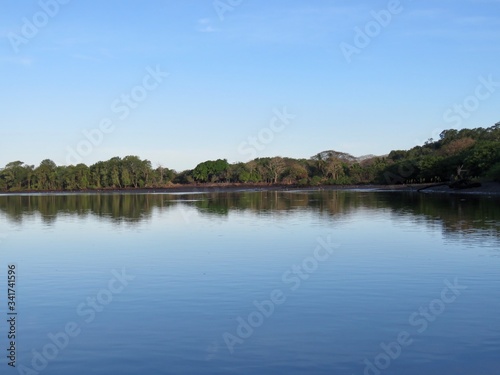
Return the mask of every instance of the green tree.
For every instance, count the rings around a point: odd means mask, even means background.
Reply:
[[[53,161],[49,159],[44,159],[40,164],[35,170],[34,173],[36,177],[37,181],[37,190],[55,190],[57,185],[56,165]]]
[[[24,183],[25,183],[27,176],[27,172],[23,165],[24,163],[20,161],[15,161],[7,164],[2,171],[2,176],[5,182],[6,188],[9,190],[21,190]]]
[[[220,182],[225,180],[227,181],[229,177],[228,173],[229,169],[229,164],[226,159],[219,159],[215,161],[208,161],[198,164],[193,171],[192,175],[196,182]]]
[[[471,176],[477,176],[482,175],[488,171],[495,163],[500,162],[500,142],[481,142],[473,147],[471,151],[468,155],[465,160],[465,164],[466,168]]]

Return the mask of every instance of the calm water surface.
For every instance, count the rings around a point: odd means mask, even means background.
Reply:
[[[1,358],[2,373],[66,374],[348,374],[469,374],[492,375],[500,373],[500,200],[486,197],[445,197],[394,193],[338,192],[259,192],[199,194],[0,196],[0,266],[4,281],[8,263],[17,265],[17,369],[8,368],[5,356]],[[0,287],[3,312],[0,337],[4,354],[8,346],[5,308],[7,304],[6,285]]]

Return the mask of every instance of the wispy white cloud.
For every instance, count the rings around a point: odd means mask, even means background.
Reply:
[[[500,24],[500,19],[494,14],[490,15],[479,12],[477,14],[471,13],[465,13],[464,10],[458,7],[437,7],[433,6],[425,8],[411,9],[404,15],[407,19],[404,30],[400,35],[407,37],[414,37],[437,38],[455,40],[466,40],[477,39],[478,41],[496,39],[500,36],[497,31]],[[491,1],[500,2],[500,0],[473,0],[479,2],[488,3]]]
[[[500,24],[500,20],[498,17],[476,16],[467,16],[465,17],[460,17],[456,19],[456,23],[466,26],[474,26],[483,27],[491,25],[498,25]]]
[[[110,50],[106,48],[101,48],[97,51],[93,51],[84,53],[80,52],[74,53],[71,56],[76,59],[81,60],[96,62],[101,62],[107,59],[113,59],[114,57]]]
[[[211,20],[207,18],[203,18],[203,19],[198,20],[198,25],[197,29],[199,32],[206,33],[211,33],[216,31],[212,24]]]
[[[263,12],[252,9],[244,12],[237,9],[230,15],[233,22],[220,23],[220,35],[232,40],[239,40],[254,43],[293,45],[325,45],[332,42],[333,37],[342,33],[351,32],[353,27],[367,20],[370,16],[370,12],[374,8],[368,3],[361,3],[351,4],[346,2],[342,4],[324,4],[316,2],[312,4],[291,4],[285,8],[269,4]]]
[[[8,57],[0,57],[0,63],[10,64],[19,65],[27,67],[31,66],[33,63],[33,59],[26,57],[12,57],[6,56]]]
[[[102,60],[98,58],[91,56],[83,54],[73,54],[72,57],[79,60],[82,60],[96,62],[101,62]]]
[[[346,15],[352,16],[353,14],[365,12],[365,13],[373,9],[367,4],[359,4],[341,5],[315,6],[311,5],[307,5],[300,7],[294,8],[290,8],[288,12],[292,15],[293,14],[301,16],[306,16],[310,15],[319,16],[317,15],[331,17],[333,16]]]
[[[438,17],[442,17],[446,15],[448,13],[444,10],[439,8],[429,8],[425,9],[414,9],[410,10],[407,12],[407,16],[410,17],[420,19],[434,19]]]

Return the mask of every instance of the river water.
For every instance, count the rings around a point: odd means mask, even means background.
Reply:
[[[0,286],[2,352],[9,353],[10,341],[15,341],[15,366],[3,354],[0,364],[3,373],[65,375],[98,374],[308,374],[455,374],[499,374],[500,362],[500,200],[489,197],[449,197],[390,192],[247,192],[188,194],[116,194],[18,195],[0,196],[0,273],[5,285]],[[15,266],[15,340],[8,340],[7,266]]]

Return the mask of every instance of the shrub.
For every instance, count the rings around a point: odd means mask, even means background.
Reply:
[[[488,170],[488,171],[486,175],[489,178],[495,181],[496,181],[500,182],[500,162],[499,162],[495,164]]]
[[[310,184],[313,186],[317,186],[321,184],[322,182],[322,178],[318,176],[314,176],[311,180]]]

